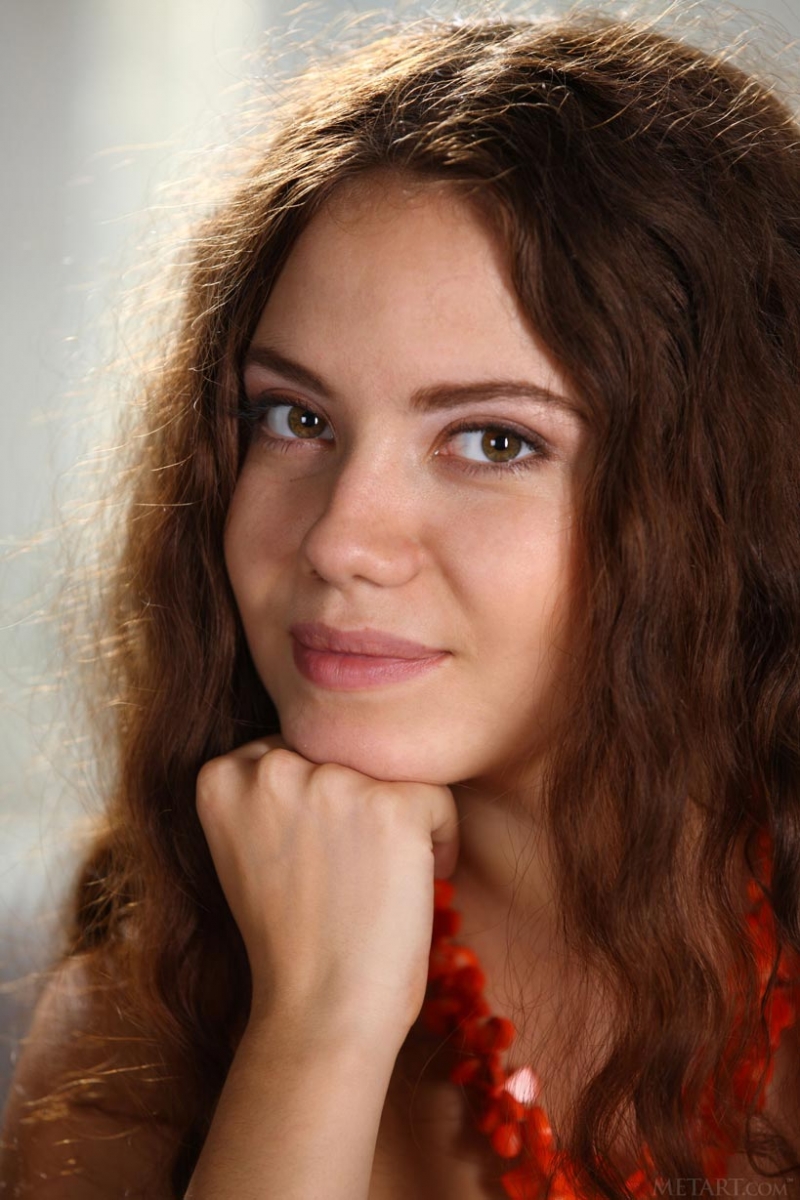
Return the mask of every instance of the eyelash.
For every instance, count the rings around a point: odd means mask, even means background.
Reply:
[[[552,457],[549,447],[543,439],[532,432],[504,423],[478,422],[463,420],[447,430],[447,438],[462,433],[490,431],[510,434],[520,439],[524,445],[536,452],[517,460],[510,460],[505,463],[480,463],[462,458],[461,468],[469,474],[483,475],[487,472],[519,473],[533,468]],[[299,403],[291,397],[275,393],[251,398],[244,395],[238,415],[275,449],[284,454],[294,442],[304,440],[276,437],[268,433],[262,423],[267,411],[281,407],[292,407],[310,413],[329,425],[325,418],[311,406]],[[307,439],[312,441],[321,439]]]

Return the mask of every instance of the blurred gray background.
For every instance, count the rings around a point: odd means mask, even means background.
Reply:
[[[265,31],[323,28],[331,16],[375,11],[365,3],[285,5],[275,0],[0,0],[0,415],[0,861],[0,1108],[5,1097],[19,1039],[26,1031],[32,993],[9,991],[8,982],[47,962],[49,929],[79,852],[71,829],[83,811],[72,793],[65,742],[78,736],[57,709],[54,682],[59,665],[52,631],[43,619],[57,555],[56,527],[69,497],[80,493],[80,463],[90,459],[104,439],[100,423],[86,423],[83,406],[91,393],[93,374],[110,356],[115,298],[151,209],[169,205],[163,186],[199,147],[214,146],[257,66]],[[712,25],[718,12],[740,34],[750,29],[770,54],[800,35],[800,0],[765,0],[736,7],[701,4]],[[433,6],[403,2],[403,12],[430,12]],[[473,11],[479,4],[456,7],[452,11]],[[684,4],[688,23],[696,6]]]

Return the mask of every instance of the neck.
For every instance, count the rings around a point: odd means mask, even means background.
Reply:
[[[539,923],[551,920],[555,907],[548,839],[538,811],[536,788],[527,789],[524,797],[520,791],[494,789],[471,782],[454,785],[452,789],[459,815],[460,855],[452,879],[456,889],[457,903],[470,901],[496,916],[509,913],[513,904],[515,911]]]
[[[486,977],[485,998],[495,1013],[512,1018],[522,1000],[534,998],[540,1006],[557,1008],[563,1002],[568,958],[564,948],[548,850],[548,841],[532,799],[524,807],[521,795],[478,787],[472,783],[453,787],[459,818],[460,851],[456,867],[450,879],[454,887],[453,906],[462,918],[456,940],[475,951]]]

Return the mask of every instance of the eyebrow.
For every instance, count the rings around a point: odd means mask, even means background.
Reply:
[[[475,402],[503,399],[525,399],[557,407],[585,422],[586,418],[575,404],[565,397],[546,388],[527,382],[503,379],[492,379],[469,383],[441,383],[418,388],[411,396],[411,409],[419,411],[436,411]],[[275,371],[296,384],[313,391],[328,400],[336,400],[336,394],[321,377],[302,364],[279,352],[275,348],[262,343],[251,345],[244,357],[243,368],[258,366]]]

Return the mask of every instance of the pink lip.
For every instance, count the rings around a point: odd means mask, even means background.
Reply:
[[[334,690],[349,690],[377,687],[411,678],[433,669],[450,656],[448,652],[371,629],[348,631],[338,630],[317,622],[294,624],[290,630],[293,640],[293,656],[296,667],[309,681]]]
[[[289,631],[295,639],[311,649],[336,653],[399,659],[419,659],[441,654],[442,650],[378,631],[370,629],[347,631],[335,629],[320,622],[294,624]]]

